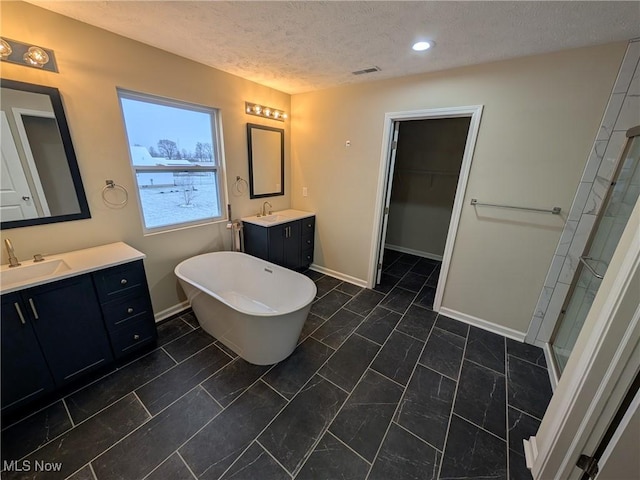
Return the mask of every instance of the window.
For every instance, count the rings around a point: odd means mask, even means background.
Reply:
[[[219,220],[223,219],[224,189],[224,173],[222,168],[218,111],[213,109],[122,90],[118,90],[128,140],[131,164],[134,172],[145,233],[152,233]]]

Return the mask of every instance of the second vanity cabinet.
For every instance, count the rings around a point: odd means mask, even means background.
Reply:
[[[20,290],[2,295],[1,344],[2,411],[23,405],[45,394],[68,384],[86,374],[155,341],[157,334],[142,259],[127,263]]]
[[[293,269],[300,269],[307,268],[313,262],[314,235],[315,229],[315,216],[308,217],[270,226],[263,226],[248,222],[243,225],[244,231],[245,249],[246,253],[285,267]]]

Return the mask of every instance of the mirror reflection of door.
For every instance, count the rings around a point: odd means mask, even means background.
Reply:
[[[1,112],[1,135],[2,141],[0,144],[2,162],[0,176],[0,215],[5,221],[20,220],[39,216],[33,201],[33,194],[30,188],[23,170],[15,143],[11,134],[8,121],[5,112]]]
[[[635,221],[631,217],[632,211],[640,195],[640,126],[630,129],[627,133],[628,139],[615,175],[603,204],[573,280],[569,295],[566,300],[551,343],[555,365],[560,373],[564,370],[610,262],[628,221]]]
[[[14,108],[13,111],[22,145],[43,211],[43,216],[71,214],[80,212],[80,207],[73,187],[73,183],[55,116],[52,112],[45,112]]]

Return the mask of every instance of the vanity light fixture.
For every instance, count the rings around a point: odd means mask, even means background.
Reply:
[[[57,73],[58,71],[53,50],[5,38],[0,38],[0,60],[15,64],[37,68]]]
[[[431,41],[420,41],[413,44],[412,49],[415,51],[423,51],[427,50],[431,48],[435,45],[435,43]]]
[[[284,121],[288,117],[286,112],[270,107],[264,106],[257,104],[249,102],[245,102],[245,112],[248,114],[271,119],[279,121]]]

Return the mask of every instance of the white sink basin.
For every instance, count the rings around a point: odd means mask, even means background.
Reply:
[[[263,221],[270,223],[286,221],[290,220],[290,217],[287,217],[283,215],[275,214],[271,214],[273,215],[269,215],[260,217]]]
[[[279,211],[269,215],[257,215],[241,218],[242,221],[266,227],[270,227],[276,225],[288,222],[315,215],[314,213],[290,209]]]
[[[58,274],[71,269],[63,259],[53,259],[51,260],[45,260],[41,262],[35,262],[23,263],[21,266],[3,269],[0,275],[0,283],[3,289],[14,284],[19,284],[32,281],[40,278]]]

